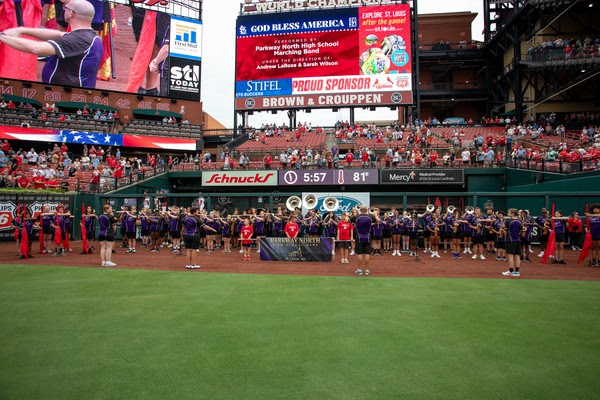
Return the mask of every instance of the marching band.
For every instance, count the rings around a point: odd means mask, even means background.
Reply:
[[[423,245],[422,254],[434,258],[442,258],[441,252],[450,253],[453,258],[469,257],[474,260],[485,260],[489,257],[510,263],[506,275],[519,276],[520,262],[531,262],[531,240],[536,228],[540,245],[539,258],[544,256],[550,235],[554,233],[555,249],[551,263],[567,264],[563,259],[567,229],[571,220],[558,211],[551,217],[545,207],[536,219],[526,210],[510,209],[507,214],[489,207],[485,209],[469,206],[463,212],[454,206],[449,206],[445,209],[429,204],[422,214],[393,207],[385,212],[373,207],[365,211],[371,218],[370,227],[362,227],[360,232],[354,222],[361,214],[360,206],[338,215],[339,202],[334,198],[325,199],[323,216],[316,207],[317,199],[309,194],[303,199],[293,196],[286,203],[286,208],[279,207],[274,214],[268,210],[251,208],[242,213],[237,209],[230,213],[172,206],[162,210],[155,210],[145,207],[139,211],[134,207],[123,207],[115,214],[110,205],[105,205],[99,217],[90,206],[86,209],[81,222],[82,231],[88,241],[95,241],[98,224],[98,239],[101,243],[102,266],[116,266],[111,260],[117,224],[121,226],[122,248],[127,248],[127,253],[136,253],[138,231],[142,245],[157,253],[165,246],[181,254],[183,244],[188,254],[188,269],[199,268],[189,250],[213,252],[231,253],[233,248],[239,248],[244,260],[249,260],[251,249],[259,253],[261,237],[329,237],[336,243],[335,249],[339,250],[341,263],[349,263],[348,256],[355,255],[358,241],[365,255],[364,240],[369,241],[368,256],[378,256],[389,252],[394,257],[418,257],[421,237]],[[40,252],[64,255],[72,228],[73,215],[69,211],[51,212],[47,206],[36,218],[18,216],[13,223],[19,241],[24,224],[30,241],[40,229],[42,241]],[[588,266],[600,266],[600,204],[593,204],[586,216],[589,222],[592,242]],[[53,240],[57,226],[61,232],[60,240]],[[92,253],[94,247],[90,246],[84,253]],[[302,215],[302,204],[309,211]]]

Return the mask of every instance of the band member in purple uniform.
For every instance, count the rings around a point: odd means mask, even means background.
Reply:
[[[99,233],[98,238],[101,245],[101,258],[103,267],[113,267],[117,265],[111,261],[113,247],[115,236],[115,228],[116,220],[114,216],[112,208],[108,203],[103,206],[103,214],[99,216],[98,220],[99,226]]]
[[[433,218],[433,214],[428,208],[425,213],[422,215],[423,221],[423,226],[425,227],[423,231],[424,251],[424,253],[428,253],[431,252],[431,248],[430,241],[431,232],[427,229],[426,228],[430,223]]]
[[[413,257],[418,255],[418,232],[421,227],[419,220],[417,211],[415,210],[412,214],[410,220],[406,229],[407,229],[409,236],[409,244],[410,256]]]
[[[401,256],[401,243],[400,245],[401,239],[401,218],[399,214],[398,210],[393,210],[393,216],[391,219],[392,236],[393,246],[393,251],[392,256]]]
[[[521,210],[521,221],[523,225],[521,235],[521,244],[522,248],[521,259],[522,261],[530,263],[531,261],[529,257],[530,248],[531,244],[531,236],[533,228],[536,224],[533,218],[529,214],[528,210]]]
[[[505,276],[520,277],[520,265],[521,243],[521,231],[523,226],[520,219],[518,217],[516,209],[509,209],[508,214],[508,221],[506,249],[508,256],[509,270],[502,273]]]
[[[540,252],[537,257],[543,257],[547,247],[550,230],[552,229],[551,224],[551,219],[546,208],[541,208],[541,215],[536,218],[537,226],[539,230]]]
[[[374,217],[367,214],[367,206],[362,205],[360,208],[360,213],[357,217],[353,217],[351,221],[355,226],[357,232],[355,250],[358,257],[358,268],[355,272],[356,275],[363,275],[363,269],[366,276],[370,275],[370,252],[371,254],[370,238],[372,225],[380,219],[377,215]]]
[[[149,242],[149,237],[150,233],[148,217],[149,210],[148,208],[144,208],[141,213],[140,216],[140,229],[141,227],[140,233],[142,241],[142,247],[147,247],[147,246]]]
[[[478,259],[485,260],[484,251],[484,242],[485,240],[483,224],[490,221],[485,219],[481,214],[481,208],[475,208],[473,216],[470,221],[471,236],[472,240],[474,255],[473,253],[472,259]]]
[[[196,255],[200,245],[200,231],[203,227],[204,224],[198,215],[199,210],[195,207],[192,207],[189,214],[184,220],[183,225],[184,245],[186,249],[187,263],[185,267],[187,269],[197,269],[201,266],[196,264]]]
[[[128,249],[126,253],[136,253],[136,240],[137,222],[137,218],[136,207],[132,206],[129,211],[123,213],[123,219],[125,227],[125,235],[127,238],[128,245]]]
[[[585,217],[589,219],[589,227],[591,235],[592,241],[592,245],[590,253],[590,259],[589,266],[594,267],[600,267],[600,204],[594,202],[589,208],[590,213],[587,213]]]
[[[384,227],[383,220],[379,219],[372,226],[372,239],[371,244],[372,250],[371,255],[382,256],[381,251],[381,242],[383,231],[383,225]],[[379,209],[375,209],[375,215],[379,215]]]
[[[552,220],[553,224],[553,229],[555,233],[555,247],[554,258],[552,261],[553,264],[566,264],[563,258],[564,249],[564,245],[566,237],[566,229],[565,224],[568,218],[562,216],[562,212],[560,210],[556,210],[554,216]]]
[[[221,234],[223,241],[224,247],[222,251],[224,253],[231,253],[231,239],[233,224],[233,219],[229,216],[221,219],[222,225]]]
[[[90,242],[95,240],[96,222],[98,218],[91,206],[86,207],[86,212],[84,216],[84,223],[82,227],[82,235],[86,235],[86,238],[88,242],[88,253],[83,252],[80,254],[92,254],[94,248]]]
[[[181,233],[182,217],[179,207],[173,206],[172,210],[167,213],[168,221],[169,233],[172,240],[172,252],[181,252],[180,240],[181,242]]]

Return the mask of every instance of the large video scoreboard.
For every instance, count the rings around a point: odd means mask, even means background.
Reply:
[[[412,104],[413,75],[412,64],[411,12],[409,4],[393,4],[384,5],[288,12],[241,15],[237,20],[236,77],[236,110],[245,110],[334,107],[347,106],[370,106]]]

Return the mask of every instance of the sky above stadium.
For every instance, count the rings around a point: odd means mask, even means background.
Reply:
[[[240,1],[234,0],[204,0],[203,9],[203,22],[204,26],[203,45],[202,88],[202,98],[204,110],[228,128],[233,128],[234,85],[236,21],[240,8]],[[479,13],[472,26],[472,35],[475,40],[482,40],[483,20],[482,9],[483,1],[463,0],[446,1],[434,0],[419,0],[419,14],[468,11]],[[349,120],[349,110],[341,110],[335,113],[329,110],[315,110],[310,114],[298,112],[298,122],[310,121],[314,125],[331,126],[338,120]],[[251,126],[259,127],[266,123],[285,124],[288,120],[286,112],[281,112],[276,115],[266,112],[261,112],[249,117],[249,122]],[[356,121],[377,120],[396,120],[397,111],[378,110],[373,112],[366,110],[356,109]]]

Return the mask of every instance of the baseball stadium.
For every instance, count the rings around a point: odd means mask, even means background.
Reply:
[[[484,0],[441,5],[432,0],[251,0],[227,2],[188,0],[0,0],[0,399],[597,399],[600,389],[596,375],[600,365],[600,215],[600,3],[594,0]]]

